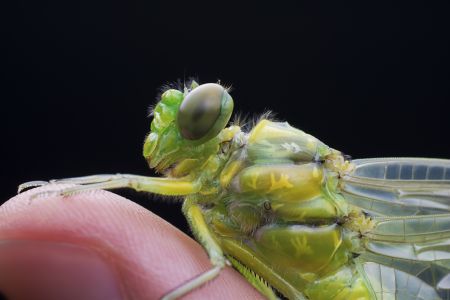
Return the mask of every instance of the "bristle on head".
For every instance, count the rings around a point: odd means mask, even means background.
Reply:
[[[232,120],[231,125],[235,125],[241,127],[243,131],[250,131],[257,124],[262,120],[266,119],[267,120],[273,121],[277,121],[275,118],[275,113],[269,110],[268,110],[263,113],[259,115],[249,116],[248,114],[244,115],[243,114],[239,112],[235,114],[233,121]]]
[[[156,106],[161,99],[162,94],[164,94],[167,90],[174,89],[178,90],[183,92],[187,90],[190,91],[193,82],[199,83],[198,82],[198,78],[196,77],[190,77],[186,80],[187,79],[177,79],[176,81],[172,82],[167,82],[159,87],[157,94],[156,101],[148,107],[147,112],[147,116],[149,117],[153,117],[154,110]]]
[[[226,91],[226,92],[231,93],[231,92],[233,89],[232,84],[226,84],[222,83],[219,79],[217,83],[217,84],[221,85]]]
[[[277,121],[275,117],[276,114],[274,112],[270,110],[267,110],[260,115],[260,116],[255,118],[253,122],[255,123],[252,125],[255,125],[260,122],[260,121],[265,119],[268,120],[273,121]]]
[[[248,114],[245,114],[245,115],[241,112],[237,112],[234,116],[232,121],[229,123],[233,126],[238,126],[242,128],[246,127],[248,122],[249,118]]]
[[[154,109],[155,109],[157,103],[152,103],[154,104],[150,104],[147,110],[147,117],[149,118],[153,117],[154,113]]]

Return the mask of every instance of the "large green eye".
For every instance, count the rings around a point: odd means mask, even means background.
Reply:
[[[221,85],[212,83],[208,83],[199,86],[190,92],[183,100],[179,109],[177,117],[178,126],[183,137],[189,140],[199,140],[217,134],[220,130],[224,128],[230,116],[233,105],[231,97]]]

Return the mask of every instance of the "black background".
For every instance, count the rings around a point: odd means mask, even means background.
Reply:
[[[232,84],[236,110],[251,115],[257,115],[267,109],[277,112],[277,117],[312,134],[331,146],[357,158],[387,156],[417,156],[450,158],[449,85],[450,74],[449,3],[437,1],[383,3],[378,1],[361,1],[357,4],[339,2],[318,4],[277,1],[234,4],[228,1],[201,3],[186,1],[182,3],[145,1],[119,3],[108,1],[56,1],[52,3],[37,1],[10,1],[1,9],[2,53],[0,178],[1,182],[0,203],[15,194],[17,185],[25,181],[119,172],[153,175],[141,155],[143,140],[151,121],[147,116],[147,107],[153,103],[161,85],[191,76],[197,76],[201,82],[214,82],[220,79],[223,84]],[[177,226],[185,226],[178,204],[165,204],[148,195],[124,191],[124,195],[156,212]]]

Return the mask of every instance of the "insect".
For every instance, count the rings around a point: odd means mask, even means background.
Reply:
[[[74,183],[79,185],[58,191],[62,196],[94,189],[112,189],[125,187],[157,194],[184,197],[183,210],[194,235],[208,253],[212,266],[210,270],[191,280],[167,294],[163,299],[176,299],[215,277],[226,264],[230,263],[256,288],[269,299],[276,299],[281,295],[290,299],[450,299],[450,160],[419,158],[383,158],[352,160],[314,137],[283,122],[277,122],[262,118],[246,133],[237,125],[227,126],[233,109],[233,100],[228,91],[219,84],[211,83],[200,85],[194,82],[184,90],[170,89],[164,92],[154,109],[151,130],[145,141],[143,154],[150,167],[166,176],[161,178],[122,174],[114,175],[99,175],[50,181],[58,183]],[[19,186],[19,192],[25,188],[42,185],[44,182],[30,182]]]

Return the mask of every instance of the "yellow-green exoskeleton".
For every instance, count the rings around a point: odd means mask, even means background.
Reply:
[[[237,125],[227,126],[233,110],[233,100],[226,88],[214,83],[198,85],[194,82],[183,90],[171,89],[164,92],[154,109],[150,132],[145,141],[143,154],[150,167],[166,175],[160,178],[131,175],[98,175],[54,181],[76,183],[81,185],[59,191],[65,195],[98,188],[109,189],[126,187],[158,194],[184,197],[183,211],[197,240],[201,243],[210,257],[212,269],[165,295],[164,299],[175,299],[214,278],[227,263],[231,263],[250,283],[269,299],[277,299],[278,293],[289,299],[450,299],[450,160],[416,158],[381,158],[350,161],[340,152],[329,147],[314,137],[283,122],[276,122],[263,118],[246,133]],[[21,188],[40,184],[32,181]]]

